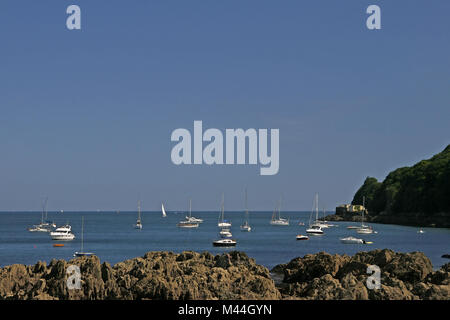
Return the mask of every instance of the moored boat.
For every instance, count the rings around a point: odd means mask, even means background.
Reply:
[[[218,240],[214,240],[213,242],[213,246],[220,247],[225,247],[236,246],[236,240],[230,239],[220,239]]]
[[[299,235],[296,236],[296,240],[309,240],[309,237],[308,236],[299,234]]]
[[[281,218],[281,212],[280,214],[281,208],[281,198],[280,201],[278,203],[278,208],[274,210],[270,223],[271,225],[282,226],[288,226],[289,224],[289,219]],[[277,213],[278,211],[278,215]]]
[[[74,239],[76,237],[75,236],[71,231],[71,226],[67,224],[61,227],[56,228],[54,231],[50,232],[50,237],[51,235],[52,240],[57,240],[70,241]]]
[[[199,225],[199,223],[192,220],[193,219],[189,219],[191,216],[191,209],[192,205],[191,202],[191,198],[189,201],[189,216],[186,216],[186,220],[183,220],[178,223],[177,226],[183,228],[197,228]]]
[[[219,216],[218,227],[223,228],[223,227],[228,228],[226,227],[231,227],[232,223],[224,219],[224,194],[222,194],[222,201],[221,208],[221,212]]]
[[[74,253],[74,257],[89,256],[93,255],[95,253],[89,252],[84,252],[84,216],[82,216],[82,225],[81,242],[81,248],[80,252],[76,252]]]
[[[138,218],[135,225],[134,226],[135,229],[142,229],[143,227],[141,219],[141,203],[139,199],[138,201]]]
[[[366,242],[362,239],[356,238],[355,237],[349,236],[350,237],[342,238],[340,239],[341,243],[348,244],[363,244]]]
[[[320,226],[316,225],[311,225],[307,230],[306,228],[306,232],[309,234],[316,235],[320,235],[324,234],[324,232],[321,228]]]
[[[247,189],[245,189],[245,219],[244,223],[240,226],[240,230],[243,231],[249,232],[251,231],[251,227],[249,223],[249,213],[247,203]]]

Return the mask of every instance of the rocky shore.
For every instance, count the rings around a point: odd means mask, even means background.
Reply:
[[[443,266],[440,270],[433,272],[430,260],[422,253],[396,253],[387,249],[359,253],[352,257],[345,255],[332,255],[325,253],[311,254],[277,266],[270,271],[257,263],[243,252],[235,251],[215,256],[209,253],[185,252],[178,254],[170,252],[149,252],[143,256],[118,263],[112,266],[105,262],[101,263],[97,256],[77,258],[69,261],[61,260],[52,260],[48,265],[44,262],[39,262],[32,267],[18,264],[0,268],[0,299],[29,300],[93,300],[122,299],[126,300],[153,299],[229,300],[234,299],[270,300],[291,299],[450,299],[450,263]],[[381,289],[370,290],[366,286],[368,265],[377,265],[381,270]],[[67,285],[69,275],[67,272],[70,265],[78,265],[81,275],[81,289],[69,289]]]

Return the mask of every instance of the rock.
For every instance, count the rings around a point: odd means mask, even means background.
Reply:
[[[322,252],[312,255],[307,255],[302,258],[296,258],[285,264],[276,265],[271,271],[277,274],[284,273],[284,279],[276,284],[284,299],[290,298],[301,299],[354,299],[361,300],[368,299],[381,300],[446,299],[448,295],[450,272],[450,264],[443,266],[439,271],[433,272],[431,262],[424,254],[419,252],[405,253],[397,253],[391,250],[386,249],[357,253],[352,257],[326,254]],[[380,269],[380,277],[381,287],[377,289],[368,289],[366,282],[373,273],[367,274],[369,265],[377,265]]]
[[[0,299],[33,300],[58,300],[151,299],[198,299],[249,299],[253,300],[272,299],[337,299],[360,300],[373,299],[377,300],[396,299],[450,299],[450,264],[443,265],[440,270],[433,272],[430,260],[420,252],[398,253],[385,249],[358,253],[351,257],[346,255],[333,255],[323,252],[293,259],[287,263],[278,265],[272,269],[273,274],[281,275],[275,284],[268,269],[258,264],[243,252],[234,251],[214,256],[207,252],[200,253],[188,251],[177,254],[170,252],[148,252],[144,256],[120,262],[112,266],[105,262],[101,264],[97,256],[83,257],[70,260],[52,260],[48,266],[43,262],[38,262],[33,266],[13,265],[0,268]],[[381,289],[368,289],[366,282],[371,274],[366,273],[369,265],[377,265],[381,272]],[[69,289],[67,282],[69,275],[65,273],[70,265],[78,266],[81,273],[81,289]]]

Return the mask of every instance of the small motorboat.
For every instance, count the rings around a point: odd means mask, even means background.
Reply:
[[[324,232],[320,226],[318,225],[313,225],[305,231],[307,232],[307,233],[315,235],[320,235],[324,234]]]
[[[351,237],[341,238],[340,240],[342,243],[347,244],[364,244],[364,240],[362,239],[357,238],[350,236]]]
[[[426,232],[422,229],[420,229],[416,232],[422,234]]]
[[[348,226],[347,229],[358,229],[361,227],[357,226]]]
[[[53,244],[53,247],[62,247],[65,245],[63,244]]]
[[[217,240],[213,241],[213,246],[220,247],[225,247],[236,246],[236,241],[232,239],[219,239],[221,240]]]
[[[296,236],[296,240],[309,240],[309,237],[308,236],[299,234],[299,235]]]
[[[94,255],[94,253],[86,252],[75,252],[73,256],[76,257],[89,256]]]
[[[230,230],[231,229],[225,228],[223,229],[219,232],[219,233],[221,237],[226,238],[231,238],[232,236],[232,234]]]
[[[303,222],[299,222],[298,224],[299,226],[303,226],[306,224]]]

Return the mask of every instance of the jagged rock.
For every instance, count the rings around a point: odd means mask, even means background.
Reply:
[[[142,257],[127,260],[112,266],[105,262],[101,264],[97,256],[76,258],[69,261],[59,260],[52,260],[48,266],[42,261],[30,267],[18,264],[0,268],[0,299],[66,300],[141,299],[248,299],[256,300],[267,299],[347,299],[355,300],[380,299],[450,299],[450,264],[446,264],[439,270],[433,272],[430,260],[420,252],[400,253],[385,249],[358,253],[351,257],[346,255],[333,255],[322,252],[297,258],[273,268],[272,272],[282,275],[276,283],[272,280],[268,269],[257,264],[243,252],[234,251],[214,256],[207,252],[200,253],[189,251],[178,254],[170,252],[148,252]],[[381,289],[368,289],[367,282],[369,275],[366,268],[371,265],[377,265],[381,272]],[[67,272],[70,265],[78,266],[81,273],[81,289],[69,289],[67,281],[69,276]]]
[[[258,265],[244,253],[238,252],[231,252],[215,256],[207,252],[200,253],[190,251],[177,254],[166,252],[148,252],[144,256],[118,263],[112,267],[107,263],[100,264],[100,260],[96,256],[76,258],[69,261],[59,260],[52,260],[48,266],[44,263],[40,262],[33,266],[16,265],[0,268],[0,299],[33,299],[37,300],[66,299],[72,300],[87,299],[97,300],[108,299],[265,299],[278,299],[282,297],[276,288],[267,268]],[[75,265],[79,267],[81,275],[81,289],[69,289],[67,282],[69,276],[67,272],[70,265]]]
[[[311,299],[372,299],[379,300],[448,299],[450,287],[450,271],[450,264],[442,266],[441,270],[433,272],[431,262],[424,254],[419,252],[405,253],[397,253],[391,250],[386,249],[367,252],[359,252],[352,257],[326,254],[321,252],[313,255],[307,255],[302,258],[295,258],[288,263],[276,266],[270,271],[284,274],[283,282],[276,284],[284,298]],[[380,275],[381,289],[369,289],[366,282],[371,274],[366,272],[371,264],[380,267]]]

